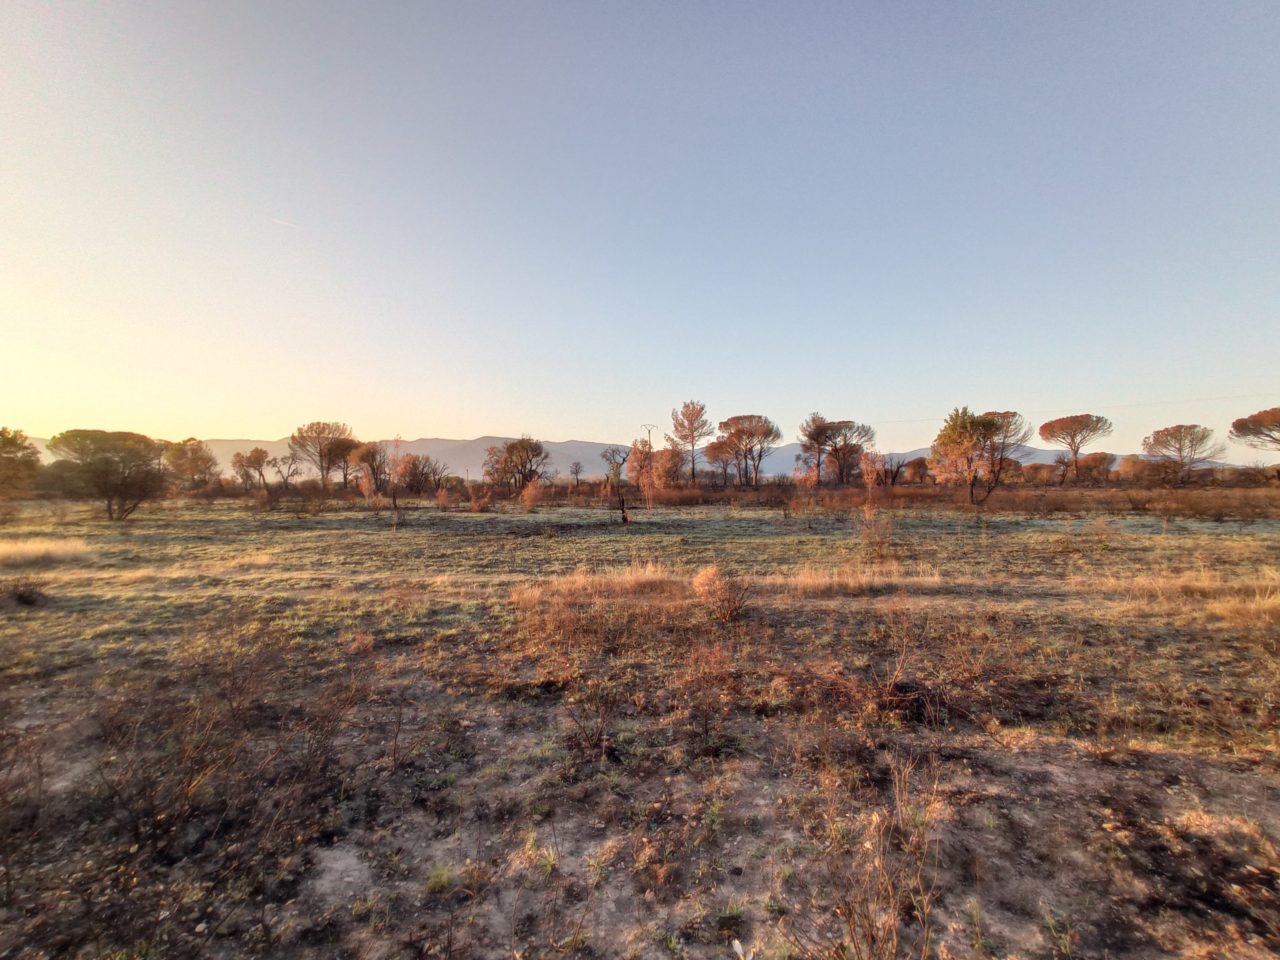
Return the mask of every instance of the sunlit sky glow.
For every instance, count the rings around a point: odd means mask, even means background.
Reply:
[[[309,419],[344,419],[363,437],[515,435],[625,442],[693,396],[716,418],[756,411],[779,421],[789,441],[807,412],[871,422],[887,451],[926,445],[951,406],[1021,410],[1033,421],[1089,410],[1117,423],[1105,448],[1129,453],[1156,427],[1198,421],[1224,434],[1232,418],[1280,403],[1280,5],[1188,2],[1031,4],[797,3],[46,3],[6,0],[0,11],[0,420],[40,437],[71,427],[126,429],[162,436],[278,438]]]

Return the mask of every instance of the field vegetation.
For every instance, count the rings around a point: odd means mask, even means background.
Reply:
[[[328,501],[321,510],[255,509],[251,502],[167,500],[114,524],[88,505],[22,504],[0,530],[0,956],[664,956],[761,957],[1266,957],[1280,950],[1280,527],[1268,490],[1219,491],[1216,510],[1195,509],[1197,491],[1147,491],[1172,503],[1127,504],[1106,491],[1057,491],[1075,502],[1023,511],[1020,491],[998,491],[981,513],[838,490],[804,501],[636,510],[625,526],[610,509],[511,503],[482,513],[411,500],[394,509]]]

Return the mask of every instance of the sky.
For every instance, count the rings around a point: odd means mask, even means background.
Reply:
[[[688,398],[704,401],[714,421],[743,412],[772,416],[789,440],[809,412],[873,424],[883,451],[926,446],[953,406],[1020,411],[1033,423],[1084,411],[1109,416],[1116,432],[1100,447],[1127,454],[1154,428],[1194,421],[1225,435],[1231,419],[1280,403],[1280,4],[1265,2],[1004,3],[320,2],[51,3],[5,0],[0,22],[0,423],[42,438],[73,427],[136,431],[163,438],[280,438],[308,420],[345,420],[362,438],[511,436],[627,442]],[[1239,463],[1266,458],[1233,446]]]

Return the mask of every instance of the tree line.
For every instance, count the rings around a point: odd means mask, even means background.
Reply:
[[[926,480],[966,488],[970,502],[980,504],[1005,482],[1017,478],[1080,483],[1092,476],[1110,476],[1115,455],[1082,451],[1112,433],[1111,420],[1086,412],[1044,422],[1035,431],[1041,440],[1064,449],[1054,464],[1022,464],[1017,455],[1033,434],[1033,426],[1015,411],[972,412],[966,405],[950,412],[930,447],[930,455],[907,461],[875,452],[875,429],[852,419],[828,419],[815,411],[798,426],[799,454],[788,482],[810,486],[889,485]],[[208,444],[192,437],[178,442],[157,441],[138,433],[77,429],[60,432],[47,443],[54,462],[42,466],[37,449],[20,429],[0,428],[0,498],[20,498],[36,494],[99,498],[109,519],[122,521],[146,501],[169,494],[196,493],[223,482],[223,472]],[[309,470],[322,495],[340,489],[389,498],[394,507],[399,496],[447,495],[449,483],[460,484],[442,461],[403,450],[398,441],[360,442],[345,423],[316,421],[299,426],[289,438],[287,454],[272,456],[260,446],[234,454],[229,468],[241,491],[269,498],[301,492],[303,472]],[[655,447],[650,436],[602,451],[606,492],[620,491],[624,477],[651,502],[657,490],[707,482],[744,487],[760,486],[762,463],[784,438],[781,429],[765,415],[734,415],[713,425],[702,402],[690,400],[673,409],[664,447]],[[1125,458],[1130,471],[1157,471],[1164,480],[1183,480],[1225,452],[1208,426],[1177,423],[1154,431],[1142,441],[1145,458]],[[527,435],[486,449],[482,481],[498,495],[516,496],[553,477],[545,444]],[[1235,419],[1229,438],[1261,450],[1280,450],[1280,406]],[[585,467],[577,461],[568,468],[575,491],[579,487]]]

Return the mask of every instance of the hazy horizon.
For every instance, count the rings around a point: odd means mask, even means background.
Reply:
[[[515,436],[627,443],[689,397],[704,401],[713,420],[755,411],[775,419],[788,442],[808,412],[871,423],[887,451],[926,447],[952,407],[1019,410],[1032,423],[1087,410],[1116,423],[1106,449],[1137,451],[1145,434],[1176,422],[1204,423],[1224,441],[1231,420],[1280,403],[1274,371],[1280,297],[1280,8],[1268,3],[949,7],[914,4],[636,6],[608,3],[422,5],[372,8],[334,3],[52,6],[16,0],[0,9],[0,173],[8,187],[0,212],[0,317],[12,343],[0,363],[0,422],[40,438],[75,427],[131,430],[172,439],[282,437],[307,420],[343,420],[367,438]],[[1227,459],[1251,463],[1261,452],[1231,444]]]

